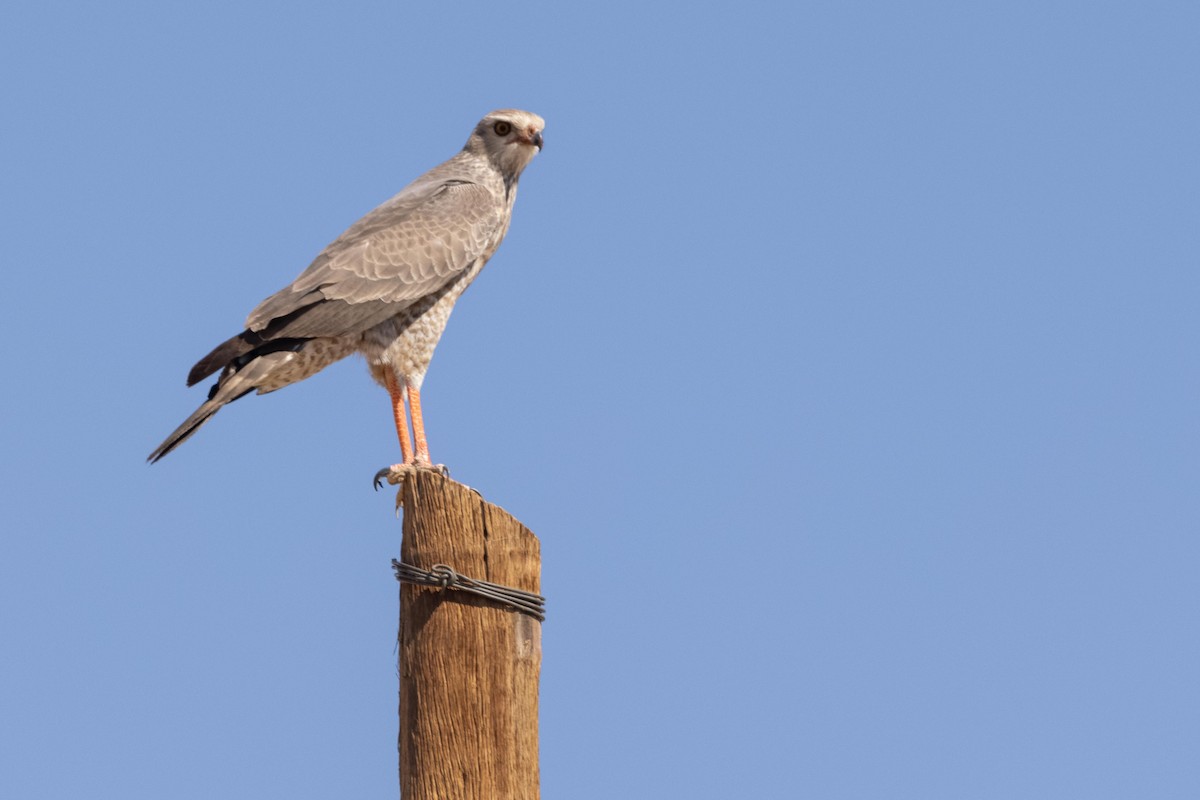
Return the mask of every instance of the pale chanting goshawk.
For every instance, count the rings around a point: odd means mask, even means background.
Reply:
[[[189,387],[220,370],[207,400],[148,456],[150,462],[157,461],[190,437],[223,406],[253,391],[263,394],[297,382],[356,351],[365,357],[372,375],[389,392],[403,459],[393,470],[432,466],[421,413],[420,387],[455,302],[492,256],[507,233],[520,176],[543,145],[544,119],[529,112],[509,109],[491,112],[477,124],[461,152],[422,175],[385,203],[364,216],[327,247],[293,283],[260,303],[249,315],[244,331],[219,345],[189,371]],[[412,422],[411,438],[405,412],[406,395]]]

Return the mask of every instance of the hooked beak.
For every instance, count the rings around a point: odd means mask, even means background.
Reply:
[[[525,137],[523,137],[526,142],[537,147],[540,152],[544,147],[543,137],[541,131],[532,131]]]

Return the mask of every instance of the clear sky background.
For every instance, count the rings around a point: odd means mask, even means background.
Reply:
[[[541,766],[545,798],[1194,798],[1200,795],[1200,364],[1200,6],[1192,2],[790,3],[110,2],[10,2],[0,16],[4,390],[0,394],[0,798],[364,798],[396,795],[396,586],[388,563],[400,546],[391,493],[371,491],[371,474],[399,457],[386,396],[352,358],[295,387],[236,403],[160,465],[143,458],[205,396],[184,386],[186,370],[354,220],[461,147],[476,120],[494,107],[524,107],[546,117],[546,149],[525,173],[509,239],[457,307],[424,387],[432,455],[540,534],[548,608],[541,701]]]

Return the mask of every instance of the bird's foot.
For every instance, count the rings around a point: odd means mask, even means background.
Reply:
[[[395,464],[379,470],[375,475],[373,481],[374,488],[378,491],[385,481],[391,485],[402,485],[406,477],[420,470],[434,471],[447,478],[450,474],[448,468],[444,465],[415,461],[410,463]]]
[[[445,477],[449,477],[449,469],[444,465],[437,465],[419,462],[397,464],[381,469],[375,474],[373,482],[376,492],[380,489],[384,481],[399,488],[396,495],[395,508],[398,515],[402,507],[404,494],[403,483],[406,478],[422,470],[434,471]]]

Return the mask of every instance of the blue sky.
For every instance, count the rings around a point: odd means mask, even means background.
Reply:
[[[354,358],[284,392],[238,401],[165,461],[147,467],[144,456],[203,399],[184,386],[186,370],[354,220],[461,146],[476,119],[495,107],[524,107],[546,117],[546,148],[525,174],[509,239],[456,309],[424,387],[432,455],[540,534],[548,609],[541,702],[541,764],[545,797],[1195,798],[1200,747],[1198,270],[1200,10],[1192,3],[477,3],[116,3],[16,3],[0,19],[0,72],[4,85],[0,198],[6,289],[0,466],[4,527],[0,582],[0,796],[15,798],[391,797],[395,791],[396,589],[388,563],[400,543],[390,495],[370,491],[371,474],[398,457],[386,396]]]

